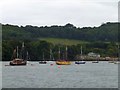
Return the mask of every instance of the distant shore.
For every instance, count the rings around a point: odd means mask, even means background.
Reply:
[[[95,58],[85,58],[82,60],[87,61],[118,61],[118,58],[105,58],[101,57],[97,59]],[[81,59],[73,59],[71,60],[67,59],[70,61],[81,61]],[[46,61],[57,61],[59,59],[54,60],[46,59],[44,60]],[[27,60],[30,61],[45,61],[43,60],[42,59],[40,60]],[[1,60],[4,61],[12,61],[10,60]],[[63,60],[62,58],[61,60]]]

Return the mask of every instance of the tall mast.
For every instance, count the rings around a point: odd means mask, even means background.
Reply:
[[[52,49],[50,49],[50,61],[52,58],[51,53],[52,55]]]
[[[81,61],[82,59],[82,45],[81,47]]]
[[[60,61],[60,48],[59,46],[58,57]]]
[[[27,52],[27,61],[28,59],[28,50]]]
[[[22,48],[24,48],[24,41],[22,44]]]
[[[24,48],[25,46],[23,41],[22,46],[22,47],[21,51],[22,59],[25,59],[25,53]]]
[[[65,58],[67,61],[67,51],[68,49],[66,45],[66,47]]]
[[[44,51],[43,53],[43,61],[44,59]]]
[[[17,47],[17,59],[18,57],[18,45]]]
[[[119,49],[120,49],[119,43],[117,43],[118,53],[118,61],[120,61],[120,53]]]

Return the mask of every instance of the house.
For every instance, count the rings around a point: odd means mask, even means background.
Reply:
[[[90,52],[88,54],[89,57],[100,57],[100,55],[96,53]]]

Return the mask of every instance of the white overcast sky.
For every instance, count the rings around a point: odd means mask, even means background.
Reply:
[[[0,12],[0,17],[1,15],[2,19],[0,19],[0,22],[6,24],[21,25],[25,26],[26,25],[43,26],[60,25],[64,25],[68,23],[74,24],[75,26],[79,27],[98,26],[102,24],[102,23],[111,22],[117,22],[118,20],[118,1],[120,0],[0,0],[0,7],[2,12]]]

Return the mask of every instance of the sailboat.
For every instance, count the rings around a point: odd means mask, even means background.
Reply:
[[[27,64],[27,60],[24,54],[25,54],[24,51],[24,43],[23,41],[21,52],[21,57],[19,54],[18,49],[19,49],[17,45],[17,50],[16,48],[13,52],[13,57],[12,60],[13,58],[12,62],[11,60],[9,64],[13,66],[17,65],[15,66],[20,65],[26,65]],[[28,56],[28,51],[27,54]]]
[[[40,61],[39,64],[47,64],[47,62],[45,60],[44,55],[44,51],[43,54],[43,61]]]
[[[75,64],[85,64],[87,62],[83,61],[82,54],[82,45],[81,47],[81,57],[82,61],[75,61]]]
[[[57,65],[70,65],[71,63],[71,62],[67,60],[67,45],[66,47],[66,51],[65,55],[66,55],[65,59],[61,60],[63,59],[60,59],[60,46],[59,49],[59,53],[58,51],[59,55],[59,58],[56,62]]]

